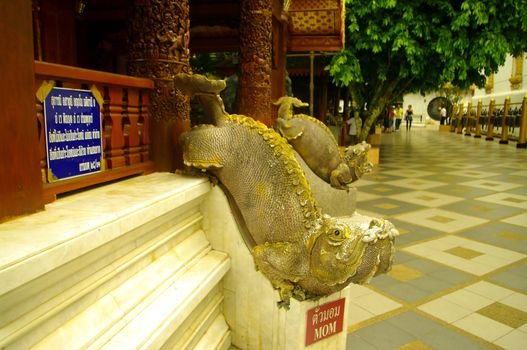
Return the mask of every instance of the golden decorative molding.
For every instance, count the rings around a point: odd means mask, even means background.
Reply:
[[[492,74],[487,78],[487,82],[485,86],[485,92],[488,94],[490,94],[492,91],[494,87],[494,74]]]
[[[475,94],[476,88],[477,90],[477,85],[473,83],[474,84],[470,85],[469,89],[471,96],[474,96]]]
[[[514,90],[520,89],[523,79],[523,63],[524,59],[523,54],[514,57],[513,59],[511,76],[509,79],[511,85],[511,89]]]
[[[47,96],[55,86],[56,82],[53,80],[46,80],[41,83],[41,86],[37,89],[36,93],[36,97],[39,102],[43,103]]]

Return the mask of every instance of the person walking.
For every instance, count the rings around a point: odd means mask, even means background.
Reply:
[[[445,125],[446,123],[447,115],[447,111],[445,107],[443,105],[440,110],[440,125]]]
[[[395,110],[395,106],[392,105],[388,110],[386,117],[385,124],[385,131],[386,133],[390,133],[395,130],[393,128],[394,124]]]
[[[402,105],[398,105],[395,112],[395,129],[396,131],[399,130],[401,122],[402,122],[403,114],[404,114]]]
[[[405,115],[406,125],[406,129],[409,131],[411,129],[413,117],[413,110],[412,105],[408,105],[408,107],[406,111],[406,117]]]

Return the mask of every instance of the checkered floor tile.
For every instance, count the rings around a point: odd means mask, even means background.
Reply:
[[[350,309],[348,315],[348,349],[526,349],[527,340],[527,151],[516,148],[514,143],[504,145],[454,133],[439,132],[430,128],[416,128],[408,133],[403,130],[381,136],[380,163],[373,172],[357,182],[357,211],[366,215],[388,218],[399,229],[400,235],[396,240],[396,252],[394,264],[390,272],[374,277],[368,286],[354,286],[350,293]]]

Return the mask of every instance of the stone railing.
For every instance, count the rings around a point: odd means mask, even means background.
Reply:
[[[150,159],[150,144],[149,127],[150,123],[149,104],[149,93],[153,88],[153,82],[147,79],[109,73],[43,62],[35,61],[35,84],[40,162],[45,202],[52,202],[58,194],[137,174],[153,172],[153,164]],[[54,87],[90,90],[100,101],[100,113],[102,146],[100,171],[93,173],[61,180],[54,179],[48,168],[45,127],[44,104],[45,95]]]

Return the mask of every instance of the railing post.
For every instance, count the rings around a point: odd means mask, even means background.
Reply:
[[[487,135],[485,139],[487,141],[493,141],[494,118],[493,116],[495,105],[495,99],[491,99],[489,106],[488,114],[488,118]]]
[[[480,119],[482,111],[482,108],[483,104],[481,99],[480,99],[477,105],[476,116],[475,123],[476,121],[475,132],[474,138],[481,138],[481,128]]]
[[[501,138],[499,142],[501,144],[508,144],[508,126],[507,119],[509,114],[510,104],[510,98],[508,95],[505,99],[504,104],[504,108],[502,117],[501,132]]]
[[[465,127],[465,136],[471,136],[471,129],[470,131],[471,126],[472,122],[471,124],[472,105],[472,101],[469,101],[467,105],[467,113]]]
[[[527,95],[525,95],[523,99],[522,106],[521,117],[520,115],[521,120],[519,134],[517,145],[516,144],[517,148],[527,148],[527,142],[526,138],[527,134]]]
[[[126,107],[127,115],[127,123],[124,124],[125,157],[127,165],[138,163],[141,161],[139,131],[138,127],[139,111],[140,108],[139,103],[139,90],[132,88],[128,88],[127,93],[127,109]]]
[[[107,165],[110,170],[125,165],[124,148],[124,140],[122,123],[123,115],[123,89],[120,87],[105,87],[104,106],[104,125],[106,142],[105,149],[105,157],[107,161]]]
[[[464,113],[463,112],[464,106],[463,102],[460,102],[459,105],[458,115],[458,119],[456,131],[457,134],[462,134],[463,124]]]

